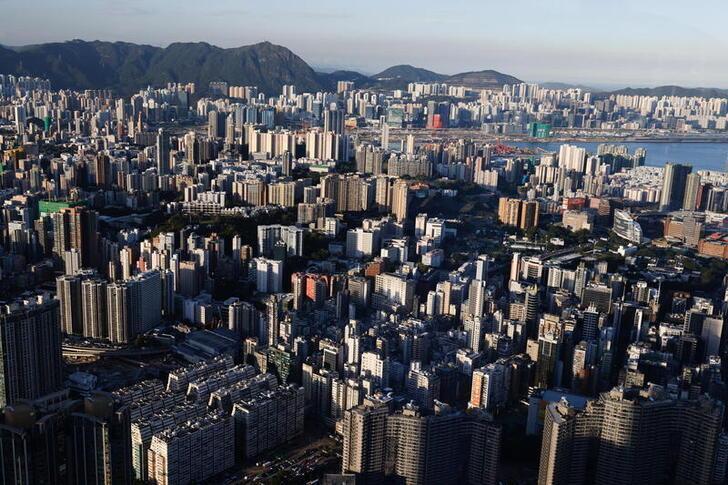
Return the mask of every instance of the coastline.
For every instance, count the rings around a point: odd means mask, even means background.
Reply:
[[[555,131],[549,138],[537,138],[515,133],[509,134],[497,134],[489,133],[477,128],[447,128],[434,130],[425,128],[390,128],[390,137],[394,139],[411,134],[416,138],[425,138],[431,140],[445,140],[461,138],[467,138],[500,143],[514,142],[523,143],[567,143],[571,142],[586,143],[728,143],[728,133],[693,133],[689,134],[669,133],[638,133],[600,132],[596,130],[590,133],[589,130]],[[371,127],[355,127],[349,133],[356,133],[364,139],[368,139],[379,136],[379,129]]]
[[[628,137],[610,136],[591,137],[565,136],[550,137],[545,139],[533,138],[514,138],[512,141],[526,142],[531,143],[566,143],[570,142],[593,143],[724,143],[728,144],[728,135],[724,136],[720,135],[710,135],[712,136],[698,137],[667,136],[647,137],[638,137],[632,136]]]

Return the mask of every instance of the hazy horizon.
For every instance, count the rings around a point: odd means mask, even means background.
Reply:
[[[445,74],[476,70],[493,69],[528,81],[559,82],[601,87],[680,85],[688,87],[728,87],[728,65],[724,62],[728,33],[707,28],[704,15],[697,15],[694,6],[649,0],[637,3],[620,0],[598,5],[576,0],[557,0],[547,3],[529,0],[512,4],[485,5],[481,2],[453,0],[445,5],[431,0],[392,2],[373,0],[358,8],[332,0],[317,2],[316,8],[287,0],[261,5],[246,1],[212,0],[207,3],[129,0],[123,3],[106,0],[39,0],[29,5],[0,0],[7,21],[0,35],[0,45],[19,46],[75,39],[121,41],[162,46],[175,42],[203,41],[225,48],[248,45],[267,40],[289,48],[311,65],[321,68],[341,68],[372,74],[396,64],[409,64]],[[714,0],[705,1],[702,11],[711,11],[711,25],[722,25],[728,18],[728,8]]]

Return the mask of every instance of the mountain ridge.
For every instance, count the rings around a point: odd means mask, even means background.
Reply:
[[[204,42],[175,42],[164,47],[120,41],[109,41],[73,39],[69,41],[13,46],[0,45],[0,73],[49,78],[54,87],[64,89],[115,89],[126,95],[150,85],[163,85],[169,82],[195,82],[201,92],[205,92],[210,81],[226,81],[233,85],[255,85],[268,96],[279,92],[283,84],[295,84],[299,91],[334,90],[338,80],[351,80],[360,88],[403,89],[411,82],[440,82],[477,89],[500,89],[503,85],[523,82],[516,77],[489,69],[448,75],[406,64],[392,66],[374,75],[367,75],[351,70],[338,70],[328,73],[317,72],[304,60],[286,47],[265,41],[245,46],[223,48]],[[614,94],[658,96],[676,96],[728,97],[728,89],[698,87],[692,88],[670,85],[649,88],[627,88],[615,90],[594,90],[595,95],[602,97]],[[556,86],[569,84],[553,82],[544,84]]]
[[[224,81],[236,85],[257,85],[262,92],[269,94],[278,93],[284,84],[295,84],[300,91],[335,89],[337,80],[353,80],[359,88],[373,87],[404,90],[409,82],[451,82],[458,79],[460,84],[470,87],[498,88],[506,82],[520,82],[517,78],[490,70],[479,71],[451,76],[406,64],[392,66],[372,76],[349,70],[338,70],[331,73],[319,73],[288,48],[265,41],[245,46],[224,48],[204,42],[175,42],[164,47],[120,41],[74,40],[17,46],[0,46],[0,72],[17,75],[29,75],[50,79],[53,86],[63,89],[114,89],[127,94],[150,85],[163,85],[169,82],[195,82],[203,93],[211,81]]]
[[[460,85],[475,89],[497,89],[502,88],[504,84],[518,84],[523,81],[513,76],[490,69],[477,71],[470,71],[457,74],[448,77],[444,82],[454,85]]]
[[[224,80],[234,84],[255,85],[267,93],[279,92],[283,84],[296,84],[300,89],[316,91],[326,87],[317,73],[302,59],[287,48],[266,42],[226,49],[203,42],[178,42],[162,47],[124,42],[86,41],[76,39],[72,41],[24,46],[11,48],[0,46],[0,72],[18,75],[28,75],[48,78],[54,86],[59,88],[86,89],[112,88],[124,92],[131,92],[150,84],[159,85],[169,82],[194,82],[204,90],[210,81]]]
[[[401,64],[399,65],[392,66],[370,77],[378,80],[403,79],[412,82],[441,82],[449,76],[431,71],[427,69],[415,67],[408,64]]]

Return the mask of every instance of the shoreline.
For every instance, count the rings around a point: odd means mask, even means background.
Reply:
[[[567,143],[571,142],[588,143],[681,143],[690,144],[713,143],[723,143],[728,144],[728,137],[694,138],[696,137],[673,137],[640,138],[630,137],[625,138],[615,137],[555,137],[545,139],[523,138],[525,139],[514,138],[508,141],[524,143]]]
[[[572,142],[585,143],[684,143],[689,144],[712,143],[723,143],[728,144],[728,133],[722,134],[695,134],[683,135],[677,134],[651,135],[627,134],[623,135],[615,134],[594,134],[594,136],[579,134],[570,135],[565,133],[559,133],[547,138],[535,138],[520,134],[499,134],[484,133],[481,129],[455,128],[448,128],[436,130],[424,128],[391,128],[390,137],[396,138],[412,134],[416,138],[427,138],[433,140],[442,140],[462,138],[469,138],[506,144],[510,142],[542,144],[547,143],[568,143]],[[357,133],[365,139],[378,136],[380,130],[369,127],[359,127],[351,130],[351,133]]]

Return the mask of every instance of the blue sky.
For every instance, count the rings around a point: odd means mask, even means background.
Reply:
[[[315,67],[349,68],[372,74],[394,64],[407,63],[445,73],[492,68],[529,81],[557,81],[582,83],[598,86],[679,84],[689,86],[728,87],[728,8],[723,0],[702,0],[695,2],[668,0],[523,0],[519,1],[461,0],[367,0],[363,1],[325,0],[308,1],[270,0],[261,3],[244,0],[29,0],[0,0],[0,13],[4,20],[0,35],[0,44],[19,45],[77,38],[89,40],[121,40],[162,46],[175,41],[205,41],[227,48],[266,40],[287,46]]]

